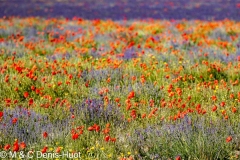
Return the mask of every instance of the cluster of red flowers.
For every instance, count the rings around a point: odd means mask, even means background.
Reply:
[[[15,140],[15,141],[12,146],[10,144],[6,144],[3,148],[6,152],[7,151],[11,149],[12,147],[12,151],[19,152],[17,151],[23,150],[27,147],[26,146],[25,142],[23,142],[19,143],[18,140]]]

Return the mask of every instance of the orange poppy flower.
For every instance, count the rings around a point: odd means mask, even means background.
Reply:
[[[26,147],[26,146],[25,142],[21,142],[20,144],[20,148],[23,149],[27,148]]]
[[[24,92],[24,96],[26,99],[29,95],[29,93],[28,92]]]
[[[113,142],[116,142],[116,138],[111,138],[112,143]]]
[[[174,159],[177,160],[181,160],[181,158],[182,157],[178,156]]]
[[[211,97],[213,101],[216,101],[217,99],[217,97],[215,96],[213,96]]]
[[[135,97],[135,93],[136,92],[132,91],[128,94],[128,99],[130,99]]]
[[[213,113],[214,112],[217,110],[217,106],[214,106],[212,109]]]
[[[57,147],[55,151],[56,153],[60,153],[61,149],[60,147]]]
[[[232,111],[233,113],[237,112],[237,108],[236,107],[232,107]]]
[[[42,153],[46,153],[48,148],[46,145],[41,151]]]
[[[227,144],[228,143],[232,141],[232,136],[228,136],[226,139]]]

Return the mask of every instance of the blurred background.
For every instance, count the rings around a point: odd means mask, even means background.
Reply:
[[[188,19],[215,20],[230,19],[240,21],[240,0],[68,0],[70,1],[62,0],[0,0],[0,17],[9,16],[17,16],[22,17],[37,16],[49,18],[50,17],[67,17],[65,18],[80,17],[86,19],[111,19],[115,20],[124,19],[142,19],[146,18],[163,19]]]

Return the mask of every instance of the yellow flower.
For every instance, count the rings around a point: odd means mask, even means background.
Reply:
[[[53,148],[48,149],[51,151],[53,151]]]
[[[103,147],[99,149],[103,150],[106,148]]]
[[[96,147],[98,147],[99,146],[99,142],[97,140],[96,142]]]
[[[96,147],[91,147],[90,150],[94,150],[95,148]]]
[[[127,152],[128,155],[132,154],[130,153],[132,152]]]
[[[112,156],[112,154],[109,154],[108,157],[111,158]]]

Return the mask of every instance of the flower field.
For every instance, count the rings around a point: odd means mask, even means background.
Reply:
[[[190,20],[155,20],[151,19],[141,20],[88,20],[75,17],[70,19],[64,18],[45,18],[30,17],[26,18],[0,18],[0,150],[22,152],[35,151],[60,153],[64,151],[71,153],[81,152],[81,159],[116,159],[123,160],[142,159],[205,160],[239,159],[240,155],[240,36],[240,22],[227,19],[216,21]]]

